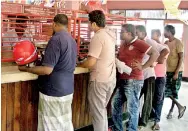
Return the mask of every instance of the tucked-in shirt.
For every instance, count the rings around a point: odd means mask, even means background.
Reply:
[[[88,55],[96,58],[97,59],[96,63],[92,69],[91,68],[90,77],[90,81],[95,81],[95,80],[99,82],[108,82],[113,81],[116,77],[116,73],[115,56],[115,45],[116,41],[114,37],[115,37],[113,33],[110,30],[106,29],[99,29],[101,30],[97,31],[91,40],[90,44],[89,51]]]
[[[178,54],[181,53],[185,52],[184,51],[184,47],[183,44],[179,39],[175,38],[174,40],[170,42],[171,41],[166,41],[165,44],[167,44],[170,50],[170,53],[167,60],[167,72],[175,72],[176,69],[178,65],[179,58]],[[184,67],[183,62],[180,68],[180,71],[183,71],[184,69]]]
[[[155,50],[159,53],[164,49],[167,47],[163,46],[165,45],[159,44],[155,41],[151,39],[150,39],[147,37],[144,39],[147,44],[151,46],[155,49],[157,49]],[[143,70],[144,78],[145,79],[147,79],[151,77],[156,77],[154,67],[149,67]],[[150,56],[146,54],[144,57],[143,62],[144,65],[148,60]]]
[[[138,69],[134,69],[132,66],[132,65],[135,59],[136,60],[137,60],[142,63],[143,58],[146,53],[151,49],[151,47],[143,41],[141,40],[135,39],[131,42],[132,43],[128,45],[124,44],[121,45],[120,48],[118,56],[119,60],[123,62],[128,66],[132,68],[133,68],[133,69],[130,75],[123,73],[124,74],[120,74],[120,79],[129,79],[142,80],[144,79],[143,74],[143,72]]]
[[[166,75],[166,61],[168,57],[169,54],[168,53],[165,57],[164,63],[162,64],[158,64],[154,67],[155,71],[156,78],[157,77],[165,77]],[[170,50],[169,49],[168,46],[164,44],[161,44],[166,47],[166,49]],[[159,42],[158,44],[160,44]]]
[[[46,95],[59,97],[68,95],[73,93],[74,89],[74,71],[76,66],[77,50],[77,46],[75,41],[68,32],[62,31],[54,34],[49,41],[45,51],[43,62],[42,62],[44,66],[52,67],[53,69],[52,73],[50,75],[40,76],[39,75],[38,83],[39,81],[40,92],[41,92]]]

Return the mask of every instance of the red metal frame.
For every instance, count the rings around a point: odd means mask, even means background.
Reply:
[[[77,41],[78,49],[78,56],[83,57],[87,56],[88,44],[90,40],[91,36],[88,25],[87,27],[88,19],[87,17],[88,13],[84,11],[76,10],[72,10],[55,8],[41,7],[33,5],[18,4],[12,3],[8,3],[2,2],[2,19],[1,17],[2,23],[2,28],[7,28],[5,24],[10,25],[14,25],[18,23],[12,22],[11,21],[11,20],[15,20],[18,18],[7,18],[7,16],[25,16],[29,17],[29,23],[27,23],[28,28],[30,28],[34,30],[34,36],[35,36],[33,41],[34,43],[40,41],[45,41],[47,42],[51,36],[51,34],[48,34],[50,29],[50,27],[49,27],[52,23],[52,21],[53,17],[57,14],[61,13],[67,15],[69,19],[68,27],[68,31],[72,34],[73,38]],[[107,18],[106,21],[106,25],[107,23],[108,27],[113,26],[115,25],[120,26],[128,21],[133,20],[138,20],[136,21],[140,20],[136,18],[126,18],[122,16],[119,15],[105,14]],[[12,57],[8,58],[2,58],[2,62],[9,62],[14,61]],[[13,14],[12,12],[12,8],[16,8],[16,10]],[[8,22],[4,22],[3,20],[9,20]],[[2,53],[7,52],[9,51],[7,50],[2,52]],[[7,32],[3,31],[2,30],[2,34]],[[51,20],[50,23],[46,20]],[[6,43],[4,40],[2,44]],[[13,50],[9,50],[10,53]],[[6,38],[4,37],[2,36],[2,38]],[[83,51],[86,50],[86,52]],[[11,27],[14,28],[16,27]]]

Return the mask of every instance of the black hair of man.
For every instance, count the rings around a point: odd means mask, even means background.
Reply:
[[[137,25],[136,28],[136,30],[139,30],[141,32],[146,33],[146,30],[145,26],[141,25]]]
[[[124,30],[131,33],[133,38],[134,37],[136,36],[136,29],[134,25],[130,24],[123,24],[122,26],[123,30]]]
[[[16,22],[17,23],[24,23],[28,21],[28,17],[26,16],[17,16],[16,19],[17,17]]]
[[[175,27],[171,25],[166,25],[165,28],[166,31],[172,33],[170,34],[175,35]]]
[[[56,23],[67,27],[68,25],[68,19],[67,15],[63,14],[57,14],[54,18],[53,22],[54,21]]]
[[[105,26],[106,21],[105,17],[105,13],[104,15],[103,11],[99,10],[95,10],[89,13],[89,20],[92,24],[93,23],[95,22],[98,27],[100,27],[104,28]]]
[[[157,36],[161,36],[161,32],[160,29],[152,29],[151,32],[151,34],[156,33],[159,35]]]

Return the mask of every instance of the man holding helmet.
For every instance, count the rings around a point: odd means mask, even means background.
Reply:
[[[68,17],[63,14],[59,14],[54,17],[53,24],[53,28],[54,34],[49,41],[45,51],[44,58],[42,62],[42,66],[38,66],[30,68],[23,66],[19,66],[20,71],[25,71],[39,75],[38,83],[40,92],[39,97],[38,122],[38,131],[60,130],[63,131],[73,131],[72,118],[72,113],[71,106],[73,97],[74,85],[74,71],[76,66],[77,50],[77,46],[75,41],[67,31],[68,21]]]

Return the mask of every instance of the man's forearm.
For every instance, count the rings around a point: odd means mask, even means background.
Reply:
[[[80,67],[87,68],[91,69],[96,63],[96,58],[92,57],[88,57],[88,59],[81,63],[76,66]]]
[[[169,53],[168,49],[164,49],[160,52],[160,56],[159,56],[157,61],[159,65],[160,64],[163,64],[165,60],[168,53]]]
[[[79,67],[85,68],[89,68],[89,62],[87,60],[77,65]]]
[[[150,56],[148,61],[144,64],[142,68],[145,69],[153,65],[153,64],[157,59],[159,55],[157,52],[153,52]]]
[[[183,63],[183,58],[181,58],[178,60],[178,64],[176,69],[175,72],[176,73],[178,74],[181,67]]]
[[[37,67],[27,68],[27,72],[28,72],[39,75],[49,75],[49,73],[47,73],[45,67],[43,66],[35,66]]]

